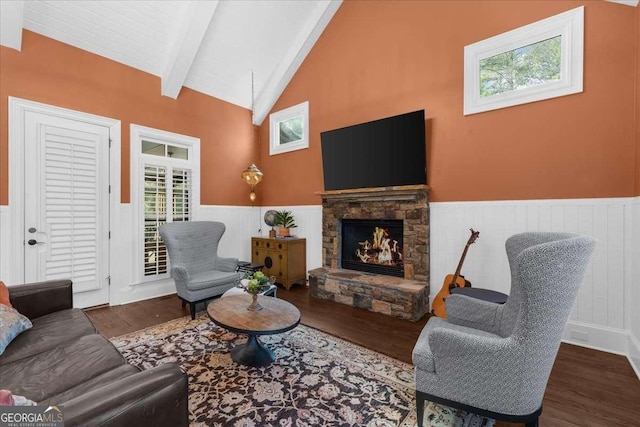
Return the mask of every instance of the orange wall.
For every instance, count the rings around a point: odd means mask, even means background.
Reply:
[[[435,201],[616,197],[632,196],[637,175],[635,171],[634,84],[636,73],[636,8],[599,1],[356,1],[345,0],[271,112],[308,100],[310,104],[310,149],[273,156],[268,155],[268,117],[260,128],[260,167],[270,182],[261,189],[265,205],[319,204],[321,200],[314,192],[323,190],[320,132],[419,109],[426,109],[427,124],[428,181]],[[463,117],[463,49],[466,45],[573,8],[585,4],[585,55],[584,93]]]
[[[188,89],[183,88],[177,100],[160,95],[160,78],[25,30],[23,34],[22,52],[0,46],[0,205],[8,205],[8,162],[7,97],[12,96],[121,120],[122,132],[122,202],[129,202],[129,125],[133,123],[201,138],[201,204],[248,205],[248,189],[240,178],[240,173],[256,159],[255,132],[251,124],[250,111]]]

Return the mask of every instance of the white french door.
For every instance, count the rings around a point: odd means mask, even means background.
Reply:
[[[26,111],[24,119],[24,138],[24,277],[26,283],[45,280],[70,278],[73,282],[74,307],[86,307],[109,303],[109,127],[32,111]]]

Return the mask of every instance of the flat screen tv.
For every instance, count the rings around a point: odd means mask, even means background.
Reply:
[[[321,133],[322,158],[325,190],[335,190],[423,184],[427,184],[425,125],[425,115],[424,110],[408,113]]]

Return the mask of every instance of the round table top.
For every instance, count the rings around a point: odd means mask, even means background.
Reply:
[[[252,300],[251,294],[225,296],[214,300],[207,306],[207,312],[212,321],[218,325],[233,332],[243,333],[253,335],[265,335],[281,333],[292,329],[300,323],[300,312],[294,305],[284,300],[266,296],[259,295],[257,300],[264,309],[257,311],[246,310]]]

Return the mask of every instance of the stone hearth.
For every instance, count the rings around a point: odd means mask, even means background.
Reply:
[[[381,313],[416,322],[428,312],[429,287],[423,282],[376,274],[343,269],[337,269],[317,268],[309,272],[310,293],[312,297],[326,299],[375,312]]]
[[[416,321],[428,311],[429,279],[429,223],[428,186],[423,185],[406,186],[329,191],[318,193],[322,196],[323,214],[323,268],[310,271],[309,276],[312,296],[331,300]],[[342,259],[340,239],[342,234],[341,219],[398,219],[403,221],[403,235],[404,279],[395,277],[340,269]]]

